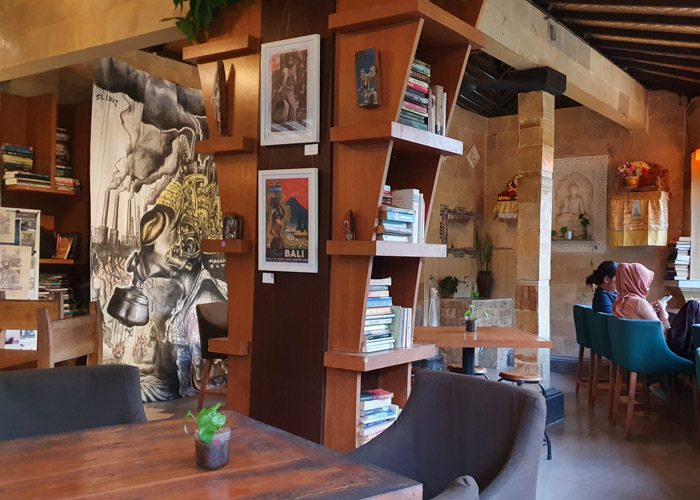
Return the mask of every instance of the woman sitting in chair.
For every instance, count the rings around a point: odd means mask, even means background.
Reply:
[[[612,307],[617,297],[616,276],[618,264],[613,261],[603,261],[597,268],[586,280],[586,285],[590,287],[594,287],[594,294],[592,302],[592,310],[599,312],[612,314]]]
[[[692,360],[692,342],[691,325],[700,323],[700,303],[693,300],[686,302],[670,324],[665,300],[658,300],[650,304],[646,299],[654,277],[654,272],[639,263],[623,263],[618,266],[616,279],[619,294],[613,305],[613,315],[620,318],[646,320],[656,320],[661,321],[668,346],[677,355]]]

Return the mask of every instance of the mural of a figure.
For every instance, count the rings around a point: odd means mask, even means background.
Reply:
[[[224,262],[220,255],[201,253],[200,240],[220,237],[222,220],[214,165],[211,158],[195,154],[195,142],[207,137],[206,119],[201,94],[197,91],[160,80],[113,59],[103,59],[96,68],[93,103],[91,150],[92,240],[91,251],[92,295],[105,311],[104,338],[105,363],[124,363],[139,366],[143,401],[165,400],[194,393],[201,377],[201,355],[195,309],[196,304],[226,300],[227,293],[224,272]]]
[[[583,228],[580,223],[579,217],[580,213],[589,216],[593,199],[593,187],[591,181],[585,176],[575,172],[564,177],[557,183],[554,195],[555,201],[555,209],[553,223],[553,229],[558,232],[562,226],[573,232],[575,238],[579,238],[583,237]]]

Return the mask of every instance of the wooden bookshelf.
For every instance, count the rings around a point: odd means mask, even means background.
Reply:
[[[37,193],[50,195],[67,196],[74,196],[79,193],[72,191],[58,189],[54,187],[45,187],[26,185],[4,185],[4,190],[8,192],[27,193]]]
[[[204,43],[185,47],[182,59],[197,64],[202,88],[202,97],[206,109],[209,138],[196,144],[196,153],[214,155],[223,213],[235,212],[243,218],[246,239],[236,240],[202,240],[201,245],[202,252],[223,253],[226,258],[226,277],[228,288],[228,337],[219,339],[212,339],[209,344],[210,351],[228,355],[228,376],[226,408],[248,415],[250,410],[253,327],[253,310],[256,264],[254,248],[256,240],[257,214],[257,146],[259,133],[258,114],[260,69],[261,1],[239,3],[227,8],[215,22],[214,34],[223,34]],[[235,72],[235,78],[229,79],[227,109],[220,110],[229,117],[228,135],[220,135],[212,100],[212,96],[218,61],[223,61],[226,73]]]
[[[410,393],[411,363],[435,355],[435,345],[416,345],[409,349],[396,349],[372,353],[361,353],[368,288],[372,276],[393,278],[390,292],[394,305],[415,308],[422,263],[424,257],[446,257],[445,245],[398,243],[376,241],[375,225],[385,183],[396,189],[417,188],[424,194],[427,224],[442,156],[463,154],[463,144],[459,141],[403,125],[397,122],[413,59],[417,58],[431,64],[431,84],[441,84],[448,94],[447,124],[451,116],[471,48],[481,46],[484,38],[475,28],[426,0],[337,0],[336,13],[329,16],[329,26],[336,30],[334,94],[334,121],[331,133],[334,160],[333,177],[332,240],[327,242],[327,252],[331,257],[331,286],[328,346],[324,361],[326,369],[326,398],[324,430],[324,445],[340,451],[349,451],[356,446],[360,391],[365,388],[381,387],[394,393],[394,402],[403,407]],[[381,105],[369,109],[356,106],[355,71],[355,52],[372,47],[379,53]],[[356,241],[340,241],[345,214],[352,208],[356,221]]]
[[[232,239],[226,240],[212,240],[208,239],[206,240],[202,240],[201,245],[202,252],[209,253],[240,254],[250,254],[253,250],[253,242],[250,240]]]
[[[39,265],[75,265],[76,261],[73,259],[69,259],[47,258],[43,258],[39,260]]]

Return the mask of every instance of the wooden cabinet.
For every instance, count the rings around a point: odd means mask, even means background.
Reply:
[[[448,94],[447,124],[455,103],[470,49],[481,44],[482,35],[471,26],[426,0],[406,0],[399,2],[363,0],[337,0],[337,12],[329,17],[329,26],[336,31],[335,90],[334,125],[331,130],[334,157],[333,176],[332,240],[327,243],[327,253],[332,257],[328,349],[325,357],[326,389],[324,444],[339,451],[348,451],[356,446],[360,390],[379,386],[394,393],[394,402],[403,407],[410,393],[411,362],[435,355],[436,347],[423,345],[368,354],[361,352],[369,280],[372,276],[392,278],[391,295],[396,306],[415,308],[423,257],[445,257],[445,245],[376,242],[375,225],[385,183],[396,189],[417,188],[424,194],[428,220],[442,155],[463,154],[463,146],[460,141],[399,124],[398,117],[413,59],[418,58],[431,65],[431,83],[442,85]],[[355,52],[374,47],[379,55],[381,104],[370,109],[356,106]],[[356,241],[340,241],[344,216],[351,208],[356,220]]]

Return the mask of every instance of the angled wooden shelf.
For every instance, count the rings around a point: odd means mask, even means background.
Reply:
[[[331,142],[342,143],[369,142],[376,142],[394,140],[393,152],[434,152],[444,156],[462,155],[464,149],[462,141],[425,131],[393,121],[385,124],[361,127],[331,127]]]
[[[73,259],[69,259],[47,258],[43,258],[39,260],[39,265],[75,265],[76,261]]]
[[[409,243],[378,241],[365,241],[355,240],[349,241],[329,240],[326,245],[326,251],[327,255],[362,256],[410,257],[431,257],[435,258],[446,257],[446,245],[441,244]]]
[[[250,352],[250,342],[246,341],[231,339],[227,337],[223,337],[219,338],[214,338],[209,340],[208,346],[210,351],[231,356],[247,356]]]
[[[408,363],[425,359],[435,356],[437,351],[435,345],[431,344],[414,344],[413,347],[404,349],[400,348],[370,353],[358,353],[335,351],[329,351],[325,353],[324,360],[325,367],[358,372],[366,372]]]
[[[6,191],[13,192],[26,192],[48,194],[53,195],[70,196],[74,196],[79,192],[75,191],[62,190],[52,187],[43,187],[23,185],[4,185],[3,187]]]
[[[250,35],[245,36],[229,37],[223,37],[211,40],[205,43],[188,46],[183,48],[183,60],[191,63],[200,64],[249,55],[258,52],[260,47],[260,39]]]
[[[197,142],[195,146],[195,150],[197,154],[222,155],[247,154],[255,151],[256,141],[254,138],[242,136],[220,136],[210,139]]]
[[[249,254],[253,249],[253,243],[249,240],[236,239],[222,240],[207,239],[201,241],[201,250],[206,253],[244,254]]]
[[[473,48],[482,48],[485,43],[485,37],[479,30],[444,10],[427,0],[395,0],[381,2],[367,8],[358,9],[332,14],[329,18],[329,28],[341,33],[364,30],[370,28],[415,19],[423,19],[424,23],[421,35],[421,44],[428,48],[467,44],[471,44]]]

